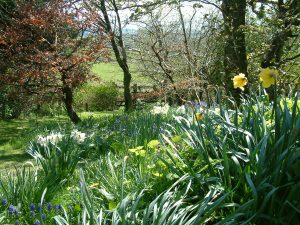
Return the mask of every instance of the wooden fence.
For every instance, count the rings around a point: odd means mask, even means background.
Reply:
[[[135,84],[131,87],[134,104],[136,104],[139,102],[147,103],[151,103],[156,102],[161,100],[172,104],[178,96],[182,101],[199,99],[204,100],[210,101],[215,95],[219,87],[210,85],[208,85],[207,81],[200,80],[196,79],[192,79],[188,80],[185,80],[177,82],[173,84],[164,84],[159,87],[156,85],[151,86],[143,85],[139,86]],[[117,106],[124,106],[125,102],[123,97],[120,97],[117,101]],[[117,86],[120,90],[124,88],[123,86]]]

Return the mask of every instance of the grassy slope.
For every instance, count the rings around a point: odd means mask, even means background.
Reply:
[[[29,155],[25,152],[25,148],[28,143],[32,138],[30,131],[34,131],[34,129],[40,127],[44,127],[51,124],[59,124],[66,123],[70,120],[65,116],[58,117],[47,117],[31,119],[21,119],[8,121],[4,121],[0,120],[0,169],[7,168],[14,166],[20,165],[25,162],[31,159]],[[110,116],[117,112],[88,112],[78,113],[83,120],[92,116],[97,119],[101,119],[103,117]]]

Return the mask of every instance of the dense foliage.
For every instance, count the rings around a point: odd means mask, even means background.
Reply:
[[[70,124],[36,131],[36,137],[29,146],[28,151],[36,160],[37,166],[25,167],[1,176],[0,194],[1,198],[2,223],[15,223],[16,219],[21,224],[93,224],[252,224],[295,224],[299,219],[299,159],[300,101],[297,96],[280,97],[275,103],[269,102],[267,94],[262,89],[260,94],[243,100],[243,104],[238,107],[231,101],[208,107],[203,102],[186,105],[177,109],[155,106],[151,111],[143,110],[127,115],[109,117],[99,123],[92,118],[76,126]]]
[[[80,111],[94,111],[113,110],[117,108],[117,101],[120,94],[117,86],[113,84],[107,84],[97,85],[93,84],[95,85],[86,85],[82,87],[76,92],[75,97],[75,107]]]

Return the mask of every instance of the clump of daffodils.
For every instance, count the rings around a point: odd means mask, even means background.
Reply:
[[[233,81],[234,87],[235,89],[240,88],[243,92],[244,90],[244,86],[246,86],[248,82],[247,78],[246,78],[245,74],[241,73],[239,74],[235,76],[234,75]]]
[[[161,114],[166,115],[168,113],[170,106],[167,104],[163,105],[165,106],[154,106],[152,110],[151,111],[152,114]]]
[[[42,146],[46,147],[49,143],[53,143],[51,144],[55,145],[61,141],[62,141],[63,137],[63,135],[62,134],[58,132],[59,133],[51,133],[50,135],[43,137],[45,136],[39,135],[37,137],[37,143],[41,145]]]
[[[75,130],[72,131],[70,137],[77,141],[79,143],[85,142],[84,141],[86,138],[86,133],[81,132],[75,129]]]
[[[260,80],[262,83],[262,87],[264,88],[268,88],[272,85],[274,85],[276,80],[279,75],[279,72],[276,70],[268,68],[263,68],[265,69],[261,69],[261,71],[259,75],[260,76]]]

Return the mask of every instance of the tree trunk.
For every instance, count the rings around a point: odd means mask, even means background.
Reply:
[[[245,26],[246,4],[246,0],[223,0],[222,5],[222,10],[224,22],[225,45],[224,48],[224,60],[225,84],[226,90],[232,93],[236,100],[239,100],[240,89],[234,89],[232,80],[233,76],[243,72],[248,77],[247,67],[247,63],[246,48],[244,26]]]
[[[68,115],[72,122],[75,123],[75,124],[80,122],[81,120],[75,111],[73,107],[73,92],[71,88],[66,82],[66,76],[64,75],[62,75],[63,89],[63,93],[64,97],[63,99],[67,112]]]
[[[124,74],[124,78],[123,82],[124,86],[124,91],[125,107],[125,111],[130,111],[132,109],[133,105],[132,97],[130,88],[131,78],[131,72],[130,74],[129,70],[123,70]]]
[[[131,92],[130,87],[132,76],[130,72],[128,64],[127,59],[126,49],[125,48],[123,39],[121,21],[119,15],[118,9],[115,1],[112,2],[114,7],[114,10],[117,16],[117,20],[118,26],[117,24],[119,34],[117,37],[112,28],[110,20],[107,11],[105,3],[105,0],[101,0],[100,3],[100,7],[104,17],[105,25],[105,30],[110,36],[111,34],[111,42],[114,53],[118,64],[123,71],[124,77],[123,76],[124,91],[125,107],[125,111],[129,111],[133,108],[133,104]]]
[[[191,78],[193,75],[192,62],[193,64],[191,57],[191,53],[190,53],[188,40],[185,24],[181,8],[180,4],[179,2],[178,10],[180,17],[181,26],[183,34],[184,39],[185,53],[188,60],[188,67]]]

